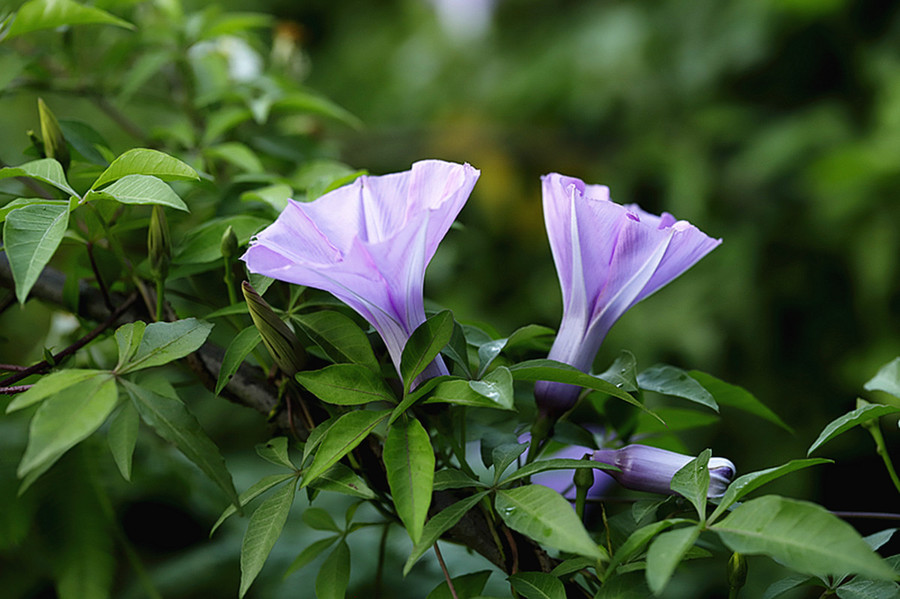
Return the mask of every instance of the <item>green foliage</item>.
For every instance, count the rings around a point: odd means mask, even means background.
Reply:
[[[250,519],[241,548],[241,584],[238,596],[243,597],[262,568],[268,556],[281,533],[290,511],[296,491],[296,485],[292,483],[284,485],[263,502],[253,513]]]
[[[422,535],[422,531],[431,501],[432,493],[435,458],[428,433],[416,418],[400,418],[392,424],[385,439],[383,453],[383,457],[394,506],[410,537],[414,543],[418,543]]]

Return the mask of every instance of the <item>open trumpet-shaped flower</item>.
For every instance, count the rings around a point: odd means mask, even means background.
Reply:
[[[559,331],[548,358],[569,364],[585,372],[589,370],[602,341],[612,326],[628,309],[684,272],[720,243],[686,221],[678,221],[668,213],[657,216],[645,212],[636,205],[623,206],[610,201],[608,187],[587,184],[578,179],[550,173],[542,178],[544,216],[554,260],[562,288],[563,314]],[[554,417],[573,407],[580,389],[571,385],[541,381],[535,385],[535,398],[542,414]]]
[[[610,471],[606,472],[624,487],[634,490],[665,494],[674,494],[670,487],[673,476],[683,467],[694,458],[689,456],[658,448],[642,445],[632,444],[617,450],[603,449],[594,452],[593,460],[618,467],[621,471]],[[711,457],[707,465],[710,476],[710,482],[707,497],[721,497],[737,472],[734,465],[728,458]]]
[[[409,171],[381,176],[362,176],[349,185],[332,191],[309,203],[291,201],[275,222],[256,236],[243,258],[251,271],[285,281],[328,291],[362,315],[380,334],[398,371],[403,348],[410,335],[425,319],[423,288],[425,271],[439,244],[466,201],[480,173],[471,166],[432,160],[416,162]],[[447,373],[439,358],[424,375],[429,376]]]

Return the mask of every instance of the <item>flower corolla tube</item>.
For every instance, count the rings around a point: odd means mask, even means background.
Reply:
[[[403,348],[411,333],[426,320],[423,292],[425,270],[441,241],[465,203],[481,172],[471,166],[435,160],[415,162],[409,171],[379,176],[361,176],[351,184],[332,191],[311,202],[303,203],[292,200],[273,224],[255,236],[243,258],[250,271],[288,282],[328,291],[355,310],[372,325],[382,338],[398,372]],[[420,380],[448,372],[439,357],[421,376]]]
[[[670,487],[673,476],[683,467],[694,458],[689,456],[658,448],[636,444],[632,444],[616,450],[602,449],[594,452],[593,460],[618,467],[621,471],[605,471],[624,487],[634,490],[663,494],[674,494]],[[727,458],[711,457],[707,465],[710,476],[710,481],[707,496],[711,498],[722,496],[736,473],[735,465]]]
[[[559,330],[548,357],[588,372],[601,343],[614,323],[630,308],[680,275],[721,243],[721,239],[712,239],[693,225],[666,213],[659,216],[647,213],[634,204],[622,206],[611,201],[608,186],[587,185],[579,179],[554,173],[542,177],[545,224],[562,290],[563,314]],[[557,417],[575,405],[580,387],[561,383],[539,381],[535,387],[536,402],[542,414]]]

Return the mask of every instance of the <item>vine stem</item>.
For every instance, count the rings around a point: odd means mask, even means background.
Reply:
[[[450,575],[442,556],[437,542],[434,542],[433,548],[448,585],[449,590],[453,599],[458,599],[458,597]]]
[[[900,481],[889,454],[877,419],[871,422],[863,424],[863,427],[867,429],[874,441],[876,446],[876,452],[882,459],[893,483],[898,492],[900,492]]]
[[[53,362],[58,363],[63,359],[74,353],[92,341],[117,321],[131,306],[136,301],[137,295],[133,293],[102,323],[70,346],[53,355]],[[47,360],[42,361],[20,371],[0,381],[0,387],[6,387],[24,379],[33,374],[41,372],[52,366]]]
[[[381,599],[382,595],[383,579],[383,573],[386,561],[387,543],[388,534],[392,523],[390,522],[386,522],[380,538],[378,558],[375,581],[374,599]]]
[[[13,386],[0,387],[0,395],[11,395],[21,393],[28,390],[33,385],[19,385]]]

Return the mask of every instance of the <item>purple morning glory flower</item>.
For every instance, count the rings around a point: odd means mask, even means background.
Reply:
[[[645,212],[636,205],[620,205],[610,201],[608,187],[587,184],[578,179],[553,173],[542,177],[544,216],[552,252],[562,288],[563,314],[559,331],[548,357],[588,372],[602,341],[618,318],[634,305],[683,273],[722,241],[713,239],[686,221],[677,221],[671,214],[653,215]],[[540,380],[535,387],[536,402],[542,414],[556,417],[572,407],[576,401],[580,387]]]
[[[593,457],[595,461],[617,466],[621,470],[605,472],[625,487],[634,490],[665,494],[675,494],[669,487],[674,474],[694,458],[693,457],[650,446],[632,444],[617,450],[603,449],[594,452]],[[707,466],[710,476],[710,483],[707,496],[711,498],[722,496],[736,473],[735,465],[726,458],[711,457]]]
[[[380,334],[398,371],[403,348],[410,335],[425,319],[423,288],[425,270],[440,242],[465,203],[481,172],[467,164],[463,165],[435,160],[414,163],[409,171],[381,176],[361,176],[351,184],[332,191],[309,203],[291,201],[275,222],[256,236],[243,257],[250,271],[285,281],[328,291],[362,315]],[[448,372],[439,357],[421,377],[427,378]]]

